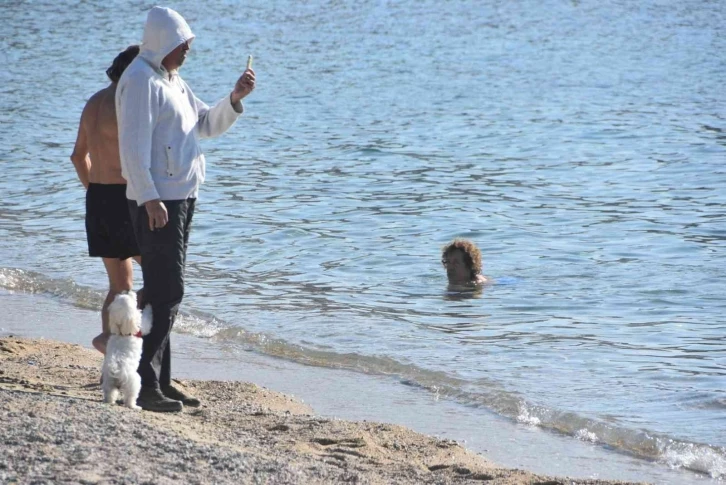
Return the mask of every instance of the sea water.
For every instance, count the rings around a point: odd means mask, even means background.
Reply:
[[[259,86],[245,103],[246,112],[225,136],[204,142],[208,178],[201,191],[190,244],[183,315],[174,330],[298,363],[389,377],[442,403],[481,413],[651,462],[653,467],[689,469],[696,478],[726,475],[726,95],[726,3],[687,1],[529,1],[499,2],[363,1],[257,2],[170,2],[187,20],[197,36],[181,73],[198,96],[210,104],[227,95],[252,53]],[[64,1],[41,3],[3,2],[0,59],[0,162],[0,286],[16,291],[50,294],[82,307],[99,308],[107,282],[100,262],[86,256],[83,191],[69,160],[83,103],[106,84],[104,71],[118,52],[141,38],[147,5],[117,1],[81,3]],[[440,261],[440,248],[456,236],[474,240],[483,252],[484,272],[495,283],[472,292],[449,291]]]

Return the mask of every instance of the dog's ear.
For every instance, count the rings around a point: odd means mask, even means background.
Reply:
[[[140,323],[140,315],[138,314],[138,310],[134,309],[133,310],[124,315],[118,323],[121,335],[130,336],[135,334],[139,331]]]
[[[121,333],[121,328],[119,319],[109,318],[109,333],[113,335],[120,335]]]

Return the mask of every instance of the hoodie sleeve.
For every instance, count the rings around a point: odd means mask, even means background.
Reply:
[[[232,126],[243,111],[241,102],[234,106],[231,102],[230,96],[228,95],[220,100],[211,108],[198,98],[189,90],[195,104],[198,115],[198,129],[201,138],[208,138],[218,136],[224,133]]]
[[[159,109],[156,91],[152,85],[151,80],[142,76],[129,76],[123,84],[119,86],[116,95],[116,103],[119,139],[120,157],[123,177],[127,180],[131,194],[134,194],[137,203],[141,205],[148,201],[160,198],[153,181],[150,170],[152,151],[152,137]]]

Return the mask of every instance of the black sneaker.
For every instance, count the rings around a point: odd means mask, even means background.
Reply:
[[[178,388],[177,388],[170,384],[161,390],[165,397],[178,401],[182,402],[185,406],[194,407],[198,407],[201,405],[200,400],[192,396],[186,394]]]
[[[136,404],[144,410],[156,412],[180,412],[183,408],[183,404],[178,400],[171,399],[167,397],[156,387],[142,387]]]

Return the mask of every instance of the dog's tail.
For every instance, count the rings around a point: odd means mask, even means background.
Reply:
[[[151,331],[153,323],[153,315],[152,308],[151,304],[147,304],[143,310],[142,314],[141,325],[141,332],[143,336],[148,335]]]

